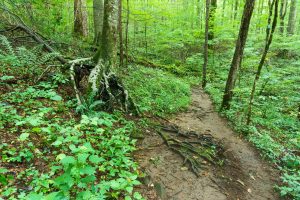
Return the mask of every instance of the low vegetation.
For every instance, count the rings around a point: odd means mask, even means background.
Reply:
[[[283,198],[300,200],[300,61],[299,22],[297,14],[300,8],[295,0],[257,0],[255,6],[253,0],[240,1],[236,0],[222,1],[209,0],[145,1],[121,1],[77,0],[71,1],[57,0],[46,3],[42,0],[14,1],[2,0],[0,4],[0,129],[0,199],[34,199],[56,200],[65,199],[144,199],[135,189],[143,175],[132,155],[136,149],[136,135],[143,135],[144,126],[151,126],[145,118],[156,116],[163,118],[185,110],[191,102],[192,87],[205,90],[210,96],[217,111],[229,120],[232,127],[256,147],[270,166],[280,170],[281,182],[274,186]],[[230,85],[230,79],[235,83]]]

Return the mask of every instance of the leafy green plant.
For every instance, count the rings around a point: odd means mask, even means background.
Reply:
[[[0,190],[0,195],[6,198],[33,199],[61,199],[65,198],[88,199],[92,198],[101,199],[113,198],[142,199],[139,193],[133,193],[133,188],[140,183],[137,179],[140,174],[136,164],[132,159],[130,155],[134,150],[135,141],[129,137],[134,128],[133,123],[124,119],[121,113],[110,114],[103,112],[93,112],[93,105],[89,106],[88,112],[83,114],[80,121],[70,120],[66,121],[62,116],[66,112],[65,107],[61,113],[62,98],[54,90],[50,83],[42,83],[34,87],[16,88],[8,94],[8,99],[5,95],[6,102],[0,108],[0,114],[2,126],[0,129],[5,128],[15,137],[12,141],[18,142],[17,146],[6,143],[1,144],[1,162],[26,165],[28,170],[16,174],[13,179],[8,180],[7,171],[1,177],[1,181],[6,184]],[[36,163],[47,163],[47,167],[42,172]],[[25,181],[24,188],[15,187],[17,181],[21,182]],[[4,99],[1,93],[0,99]]]
[[[0,185],[4,186],[8,185],[9,181],[13,179],[13,176],[8,174],[9,171],[5,168],[0,168]]]
[[[125,78],[125,83],[127,87],[130,91],[137,105],[142,112],[150,112],[159,115],[176,112],[182,109],[187,107],[190,101],[190,89],[189,85],[182,80],[168,73],[161,70],[139,67],[137,68],[131,68],[130,73],[131,75]]]
[[[23,72],[23,74],[30,74],[34,75],[38,72],[40,68],[39,67],[54,59],[59,54],[55,53],[51,53],[43,54],[40,46],[35,47],[31,50],[26,49],[25,47],[21,47],[13,48],[12,44],[11,44],[5,36],[1,35],[0,36],[0,46],[4,49],[0,51],[0,64],[6,67],[1,69],[1,72],[6,73],[7,73],[5,69],[9,68],[10,69],[15,72],[19,72],[21,68]]]

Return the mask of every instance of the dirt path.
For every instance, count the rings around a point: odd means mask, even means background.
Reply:
[[[150,131],[146,134],[145,138],[140,144],[140,150],[136,157],[142,167],[148,175],[145,179],[145,183],[149,186],[147,191],[143,190],[144,195],[149,199],[188,200],[254,200],[274,200],[279,199],[277,192],[274,191],[273,187],[279,176],[276,171],[272,170],[259,156],[256,150],[250,145],[242,139],[227,126],[226,120],[222,119],[213,109],[212,103],[207,94],[198,89],[193,89],[192,103],[187,112],[181,113],[169,121],[177,125],[184,130],[192,130],[201,133],[209,133],[215,138],[221,141],[225,149],[226,165],[222,167],[210,166],[203,170],[202,175],[198,178],[190,171],[182,165],[183,159],[177,154],[171,151],[163,142],[160,136]],[[155,194],[151,188],[155,188],[157,192]]]

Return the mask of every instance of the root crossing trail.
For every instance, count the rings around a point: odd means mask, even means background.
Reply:
[[[145,197],[149,199],[184,200],[275,200],[279,199],[278,193],[274,191],[274,186],[279,177],[278,173],[274,170],[264,161],[260,157],[256,150],[247,142],[239,137],[238,134],[228,127],[226,120],[222,119],[214,109],[209,96],[199,89],[193,89],[192,100],[192,104],[186,112],[179,114],[169,121],[186,131],[194,131],[205,134],[211,134],[213,137],[221,142],[224,148],[224,155],[227,163],[221,167],[203,163],[204,166],[200,178],[193,174],[187,167],[183,166],[183,161],[182,157],[171,150],[166,146],[160,136],[152,131],[148,131],[144,139],[140,143],[140,151],[137,153],[136,158],[148,176],[144,179],[145,185],[141,190]]]

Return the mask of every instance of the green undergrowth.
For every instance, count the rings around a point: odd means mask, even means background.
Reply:
[[[74,106],[72,101],[65,101],[56,91],[57,87],[53,86],[53,83],[42,83],[33,87],[23,82],[20,82],[8,91],[0,90],[0,133],[1,137],[0,152],[0,199],[44,199],[50,200],[73,199],[142,199],[141,195],[133,190],[136,185],[140,184],[137,178],[141,175],[136,164],[131,158],[131,154],[135,149],[135,141],[129,137],[134,128],[133,123],[124,119],[120,113],[112,114],[101,112],[91,112],[84,114],[80,117],[73,114],[72,111]]]
[[[135,102],[139,108],[141,112],[148,112],[157,115],[164,115],[174,113],[179,111],[187,107],[191,101],[190,96],[191,95],[190,88],[190,84],[194,82],[194,79],[186,80],[188,79],[179,78],[169,73],[162,70],[142,67],[143,66],[138,66],[134,67],[130,67],[128,70],[128,76],[125,77],[125,83],[133,98]]]
[[[300,63],[298,59],[300,55],[300,47],[294,44],[295,37],[282,43],[278,37],[274,42],[273,47],[268,55],[260,80],[259,79],[252,115],[252,125],[246,126],[246,116],[251,88],[253,82],[255,69],[258,63],[258,58],[261,53],[258,46],[245,48],[245,57],[239,77],[234,91],[235,95],[231,104],[231,109],[223,113],[233,124],[233,126],[237,131],[245,133],[251,142],[260,150],[262,155],[268,158],[278,166],[282,173],[281,179],[283,184],[277,187],[279,189],[282,196],[288,196],[294,199],[300,199],[300,159],[299,155],[300,145],[300,123],[297,117],[300,98],[299,87],[300,89]],[[227,53],[219,54],[214,66],[218,66],[209,70],[209,83],[206,89],[211,96],[218,110],[221,104],[224,88],[231,59],[231,54]],[[249,41],[251,47],[253,39]]]
[[[29,50],[23,47],[13,47],[5,37],[0,36],[0,50],[0,135],[1,139],[0,150],[0,199],[60,200],[65,199],[123,199],[127,200],[134,199],[144,199],[139,193],[134,191],[134,186],[141,184],[137,179],[142,175],[132,157],[136,141],[131,136],[137,129],[134,122],[126,120],[122,113],[116,113],[97,112],[93,110],[93,102],[84,109],[76,105],[72,95],[68,92],[70,88],[68,77],[61,73],[58,69],[46,75],[39,84],[34,84],[33,79],[43,71],[46,63],[54,58],[56,54],[44,54],[38,46]]]

